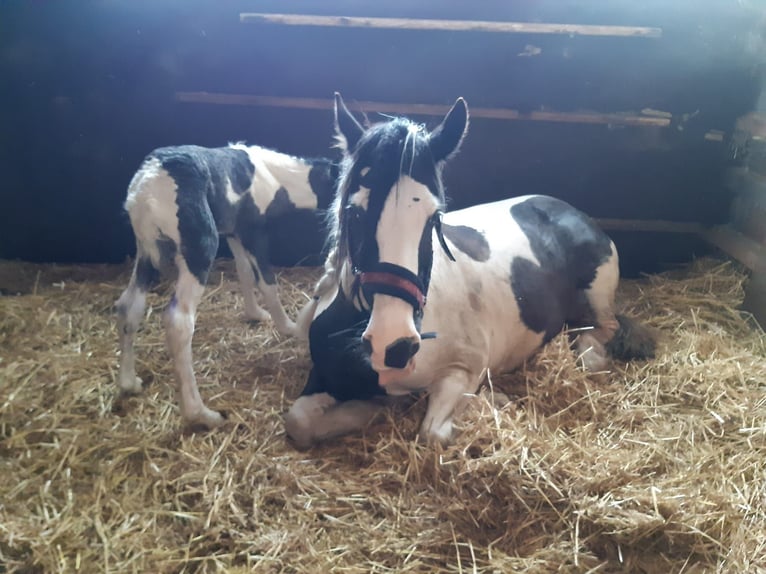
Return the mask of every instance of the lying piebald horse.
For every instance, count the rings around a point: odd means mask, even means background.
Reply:
[[[400,117],[363,130],[336,93],[335,124],[345,156],[336,196],[332,251],[326,263],[326,274],[318,285],[312,309],[308,310],[310,350],[313,364],[306,387],[285,417],[287,435],[300,447],[362,428],[382,404],[376,397],[427,390],[428,408],[419,434],[422,439],[447,443],[451,438],[453,413],[465,395],[476,393],[486,368],[495,373],[514,369],[567,326],[584,329],[575,341],[586,369],[604,369],[609,354],[622,359],[652,356],[655,344],[646,330],[624,317],[615,315],[615,293],[619,280],[618,257],[614,244],[587,216],[560,200],[543,196],[525,196],[442,214],[445,201],[441,172],[444,163],[458,148],[467,129],[468,115],[465,101],[459,98],[434,132]]]
[[[213,428],[225,421],[221,414],[205,406],[198,390],[192,363],[192,343],[196,314],[219,244],[219,236],[225,237],[234,257],[247,319],[255,320],[273,319],[277,330],[286,335],[297,334],[296,326],[288,317],[279,300],[276,278],[269,262],[268,222],[272,219],[299,209],[326,209],[332,201],[339,166],[328,158],[304,159],[258,146],[231,144],[227,147],[211,148],[190,145],[159,148],[150,153],[132,178],[125,203],[136,238],[137,250],[134,268],[129,283],[116,304],[121,355],[118,382],[123,396],[141,392],[141,381],[135,374],[134,339],[145,311],[147,291],[164,275],[175,277],[175,292],[164,315],[167,346],[173,362],[182,418],[188,426]],[[265,309],[256,301],[256,290],[261,293]]]

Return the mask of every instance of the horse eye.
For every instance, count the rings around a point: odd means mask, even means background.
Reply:
[[[351,204],[346,206],[345,210],[347,215],[350,219],[357,220],[361,219],[362,215],[364,211],[360,206]]]

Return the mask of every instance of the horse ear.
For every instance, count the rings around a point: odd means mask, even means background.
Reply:
[[[430,147],[435,161],[438,162],[448,159],[452,154],[456,153],[467,131],[468,125],[468,110],[467,105],[464,99],[460,96],[445,117],[441,124],[432,131],[430,138]]]
[[[338,146],[345,154],[354,148],[363,134],[364,130],[347,108],[339,92],[335,92],[334,99],[335,135]]]

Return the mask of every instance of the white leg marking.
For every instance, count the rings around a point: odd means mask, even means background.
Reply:
[[[136,376],[135,367],[134,338],[144,316],[146,301],[146,292],[141,290],[136,284],[136,272],[135,267],[129,284],[116,303],[118,318],[117,324],[119,336],[120,353],[118,383],[120,390],[123,395],[139,394],[142,389],[142,380]]]
[[[453,428],[452,417],[464,406],[467,396],[475,393],[481,381],[478,376],[473,376],[465,371],[454,371],[432,385],[429,394],[427,411],[419,432],[419,440],[432,444],[437,442],[446,446],[452,442],[452,432]]]
[[[302,449],[309,448],[312,444],[344,435],[357,430],[363,429],[376,414],[383,408],[383,404],[371,401],[352,400],[340,403],[326,393],[317,394],[299,397],[285,416],[285,429],[287,434],[294,442],[297,448]]]
[[[201,425],[210,429],[219,426],[225,421],[221,414],[206,407],[201,398],[193,370],[192,355],[192,339],[194,331],[196,309],[201,299],[204,288],[184,265],[180,265],[175,295],[165,314],[165,322],[167,346],[174,365],[182,419],[188,426]]]
[[[296,320],[295,337],[304,341],[308,340],[310,326],[318,306],[318,300],[315,298],[311,298],[302,308],[299,312]]]
[[[576,348],[584,368],[589,371],[594,372],[606,370],[609,363],[606,350],[603,344],[598,340],[598,336],[592,332],[586,332],[579,335],[576,342]]]
[[[270,317],[269,313],[258,305],[255,294],[256,284],[255,277],[247,253],[239,240],[235,238],[227,238],[227,242],[234,257],[241,291],[244,300],[245,314],[247,319],[255,321],[267,321]]]
[[[297,335],[298,333],[295,323],[289,319],[279,299],[277,283],[269,285],[261,279],[258,284],[259,289],[262,295],[263,303],[273,319],[276,329],[281,333],[285,335]]]

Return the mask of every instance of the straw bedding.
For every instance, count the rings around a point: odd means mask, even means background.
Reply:
[[[619,294],[626,310],[659,330],[660,348],[655,361],[616,366],[610,374],[588,375],[580,371],[562,335],[520,371],[504,376],[497,372],[460,415],[456,443],[448,449],[428,448],[412,442],[425,407],[422,398],[393,408],[360,434],[300,453],[289,446],[282,431],[281,415],[301,390],[310,364],[305,346],[277,335],[269,324],[246,324],[231,262],[220,262],[201,306],[194,343],[195,368],[205,400],[230,415],[226,427],[207,434],[182,433],[159,316],[166,301],[167,285],[149,297],[149,316],[137,338],[137,369],[147,385],[143,396],[120,403],[116,398],[117,340],[112,306],[127,281],[129,266],[60,267],[1,262],[0,268],[0,572],[637,572],[759,572],[766,567],[766,337],[736,309],[742,299],[743,272],[730,263],[706,259],[682,270],[624,283]],[[318,270],[283,270],[281,295],[294,315]]]

